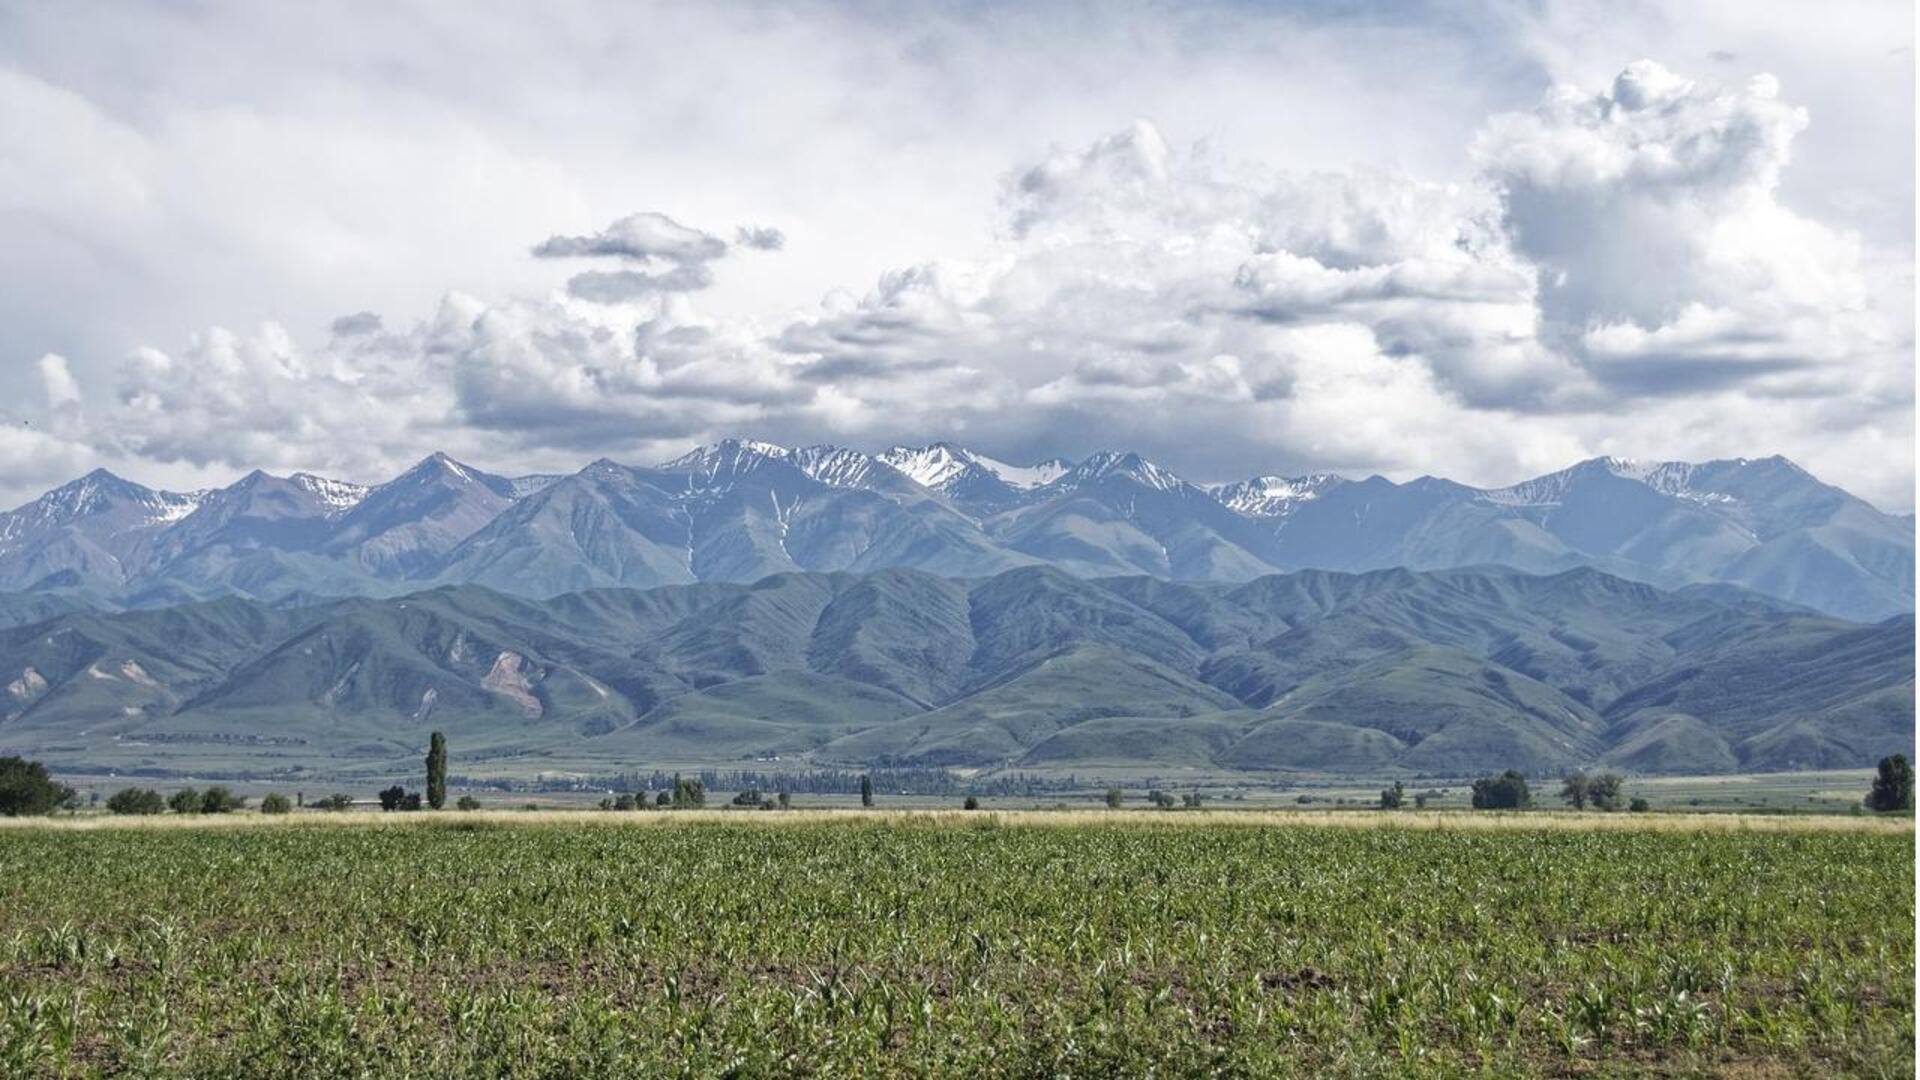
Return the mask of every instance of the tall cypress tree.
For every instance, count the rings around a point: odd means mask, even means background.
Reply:
[[[1877,773],[1865,802],[1868,808],[1880,812],[1889,812],[1914,809],[1915,780],[1913,767],[1904,755],[1898,754],[1880,759]]]
[[[863,807],[872,807],[874,803],[873,785],[870,774],[862,775],[860,788],[861,800]]]
[[[427,801],[431,808],[437,810],[443,807],[446,795],[446,768],[447,760],[446,741],[442,732],[435,731],[431,734],[430,747],[426,759],[426,773]]]

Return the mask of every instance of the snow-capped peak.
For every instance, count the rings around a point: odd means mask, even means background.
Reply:
[[[812,479],[830,486],[853,488],[865,487],[871,482],[876,461],[862,452],[830,445],[819,445],[794,449],[786,456]]]
[[[878,456],[880,460],[898,470],[922,486],[932,489],[941,489],[965,473],[975,462],[973,456],[953,445],[942,442],[923,447],[894,446]]]
[[[1059,458],[1051,458],[1026,466],[1011,464],[976,453],[970,452],[970,456],[976,464],[992,473],[1009,486],[1022,490],[1029,490],[1043,486],[1056,480],[1071,467],[1069,463]]]
[[[165,528],[191,515],[210,494],[207,490],[181,493],[151,489],[124,479],[104,469],[96,469],[82,477],[50,491],[35,500],[9,512],[0,513],[0,555],[11,551],[20,543],[30,543],[32,537],[72,527],[81,529],[98,542],[111,542]]]
[[[207,495],[207,490],[181,493],[151,489],[99,468],[46,494],[6,515],[17,529],[33,525],[61,525],[89,516],[117,510],[131,510],[129,528],[169,523],[189,515]]]
[[[681,456],[660,464],[657,468],[668,471],[709,471],[722,462],[731,462],[746,458],[760,458],[787,459],[791,452],[783,446],[757,440],[728,438],[713,444],[700,446]]]
[[[1284,517],[1304,502],[1318,498],[1323,492],[1344,481],[1341,477],[1330,474],[1311,474],[1295,478],[1273,475],[1256,476],[1248,480],[1219,485],[1210,489],[1216,498],[1230,509],[1248,516],[1262,518]]]
[[[1132,452],[1102,451],[1092,455],[1060,476],[1054,483],[1067,487],[1075,487],[1116,475],[1126,476],[1147,487],[1163,491],[1173,491],[1185,486],[1185,481],[1153,463]]]
[[[370,486],[332,479],[308,473],[293,473],[288,479],[290,483],[312,495],[324,508],[326,516],[332,517],[344,513],[360,503],[372,489]]]
[[[948,442],[938,442],[922,447],[896,446],[878,455],[879,459],[925,487],[944,490],[973,472],[984,472],[1016,490],[1031,490],[1052,482],[1068,470],[1068,463],[1057,458],[1044,460],[1030,465],[1013,464]]]
[[[1692,481],[1702,466],[1680,461],[1654,461],[1608,456],[1586,460],[1564,469],[1537,477],[1503,488],[1483,490],[1482,497],[1497,504],[1512,506],[1556,506],[1565,500],[1570,489],[1583,479],[1604,475],[1639,483],[1666,495],[1698,502],[1726,502],[1727,496],[1694,490]]]

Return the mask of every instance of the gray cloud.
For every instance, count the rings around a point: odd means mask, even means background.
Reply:
[[[334,336],[347,337],[377,333],[383,328],[382,316],[370,311],[363,311],[340,316],[331,322],[331,332]]]
[[[686,227],[661,213],[641,212],[619,219],[598,233],[572,236],[556,235],[533,247],[531,252],[538,258],[561,258],[591,256],[611,256],[644,262],[659,260],[682,264],[699,264],[716,259],[727,253],[725,242],[697,229]]]
[[[586,271],[571,277],[567,283],[568,292],[577,298],[603,304],[619,303],[663,292],[689,292],[707,288],[713,283],[713,273],[703,262],[676,266],[657,274],[640,271]]]
[[[736,242],[745,247],[761,250],[775,251],[783,249],[785,244],[785,235],[780,229],[771,227],[750,225],[736,228]]]
[[[556,235],[531,248],[533,256],[546,259],[593,257],[615,257],[640,268],[615,271],[586,271],[572,277],[567,284],[569,295],[597,304],[621,304],[664,293],[694,292],[709,288],[715,279],[709,264],[727,255],[728,245],[717,237],[681,224],[661,213],[643,212],[619,219],[598,233],[572,236]],[[765,230],[772,234],[774,247],[782,240],[777,230]]]

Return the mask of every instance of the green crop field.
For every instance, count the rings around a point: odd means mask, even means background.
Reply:
[[[1441,817],[1389,828],[1119,814],[1035,816],[681,815],[405,815],[406,822],[263,822],[252,827],[27,827],[0,830],[0,1076],[149,1073],[200,1076],[955,1075],[1913,1075],[1914,839],[1908,828],[1824,826],[1610,827],[1452,827]]]

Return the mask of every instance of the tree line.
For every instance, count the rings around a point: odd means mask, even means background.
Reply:
[[[864,772],[828,770],[789,774],[704,770],[692,776],[655,772],[645,778],[629,773],[631,788],[601,801],[606,810],[704,807],[709,789],[735,790],[734,806],[788,808],[795,793],[860,794],[862,806],[874,806],[877,791],[927,796],[965,792],[964,808],[978,809],[980,795],[1029,795],[1033,779],[1016,775],[962,789],[957,779],[943,770],[911,769]],[[43,763],[16,756],[0,757],[0,816],[42,815],[83,806],[76,790],[54,779]],[[202,789],[184,788],[165,796],[153,788],[127,787],[107,798],[106,809],[113,814],[222,814],[245,809],[248,800],[223,784]],[[448,745],[443,732],[434,731],[425,758],[425,792],[410,791],[398,783],[378,792],[375,800],[385,812],[444,808],[448,794]],[[1651,808],[1645,798],[1625,799],[1619,774],[1577,772],[1563,778],[1558,797],[1574,810],[1646,812]],[[1904,754],[1883,757],[1861,806],[1882,814],[1914,811],[1914,769]],[[1535,803],[1526,775],[1512,769],[1472,781],[1471,805],[1478,810],[1528,809]],[[1161,809],[1201,807],[1204,798],[1196,791],[1176,797],[1157,788],[1148,793],[1147,802]],[[303,796],[272,793],[260,799],[261,813],[280,814],[308,806]],[[1403,782],[1397,781],[1380,793],[1378,806],[1386,811],[1403,809],[1409,796]],[[312,810],[348,810],[356,800],[344,792],[315,800]],[[1104,800],[1111,809],[1123,806],[1126,794],[1118,787],[1108,789]],[[462,810],[478,809],[481,803],[466,794],[455,805]],[[1432,792],[1413,795],[1415,806],[1424,806]]]

